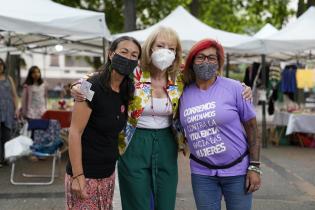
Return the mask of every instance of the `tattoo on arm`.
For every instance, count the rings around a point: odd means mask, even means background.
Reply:
[[[257,131],[257,123],[255,118],[252,119],[244,123],[244,127],[247,135],[247,143],[248,141],[250,160],[253,161],[259,161],[260,157],[260,153],[261,143],[259,138],[258,140]]]

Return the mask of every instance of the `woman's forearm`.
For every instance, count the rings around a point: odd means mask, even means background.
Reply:
[[[81,134],[78,132],[70,128],[69,137],[69,156],[72,168],[73,177],[80,174],[83,173],[82,158],[82,153],[81,138]]]
[[[12,94],[14,102],[15,110],[17,110],[19,108],[18,103],[18,97],[14,81],[13,80],[10,76],[9,79],[11,84]]]
[[[250,161],[259,161],[260,159],[260,150],[261,146],[260,141],[257,135],[257,125],[256,118],[254,118],[244,123],[244,127],[247,135],[247,139],[249,150]]]
[[[81,138],[88,121],[91,113],[92,111],[85,102],[76,102],[74,105],[72,115],[71,123],[69,131],[69,156],[72,168],[72,172],[74,176],[76,176],[83,173],[82,158],[82,146],[81,144],[82,138]]]

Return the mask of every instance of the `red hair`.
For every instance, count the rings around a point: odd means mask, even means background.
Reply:
[[[219,68],[221,70],[222,70],[224,63],[224,50],[221,44],[218,42],[212,39],[204,39],[200,41],[194,44],[194,45],[189,52],[186,59],[184,71],[189,71],[189,70],[192,65],[193,60],[196,55],[197,54],[201,51],[208,48],[213,47],[216,49],[217,53]]]

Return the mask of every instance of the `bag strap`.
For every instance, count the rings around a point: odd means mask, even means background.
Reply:
[[[190,154],[189,158],[202,165],[210,169],[226,169],[231,167],[241,162],[246,155],[247,157],[248,151],[247,149],[241,156],[232,162],[228,164],[220,166],[214,165],[211,164],[203,161],[199,159],[192,154]]]

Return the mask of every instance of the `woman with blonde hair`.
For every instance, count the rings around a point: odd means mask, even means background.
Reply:
[[[133,76],[135,88],[134,97],[129,101],[127,125],[119,138],[119,147],[121,156],[118,162],[118,171],[122,208],[125,210],[146,210],[150,209],[150,202],[151,194],[153,194],[155,210],[170,210],[175,209],[176,192],[178,177],[177,159],[178,151],[184,147],[182,136],[177,133],[175,128],[178,121],[178,115],[179,99],[182,93],[184,85],[180,71],[182,52],[179,38],[177,34],[173,29],[166,27],[159,27],[149,35],[142,47],[142,56],[140,64],[134,71]],[[79,93],[74,89],[72,93],[76,100],[83,100]],[[251,94],[250,88],[246,90],[247,96]]]
[[[150,34],[150,35],[142,46],[143,54],[140,67],[136,68],[134,72],[135,92],[134,96],[129,105],[127,126],[121,136],[119,144],[122,153],[125,152],[119,160],[118,167],[119,178],[122,206],[124,210],[146,210],[150,208],[150,197],[152,191],[153,193],[155,209],[175,209],[176,192],[178,176],[177,167],[177,152],[178,144],[175,140],[171,128],[172,122],[176,117],[178,106],[178,101],[183,89],[183,85],[179,71],[179,66],[181,63],[182,50],[178,36],[176,32],[170,28],[161,27]]]

